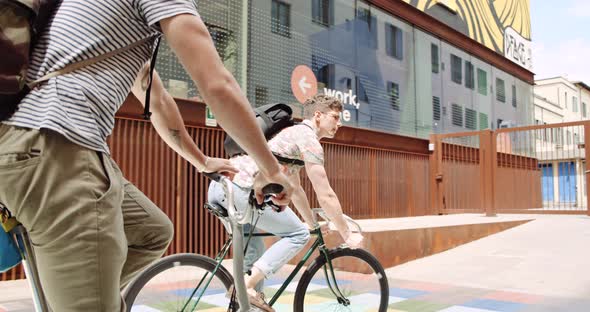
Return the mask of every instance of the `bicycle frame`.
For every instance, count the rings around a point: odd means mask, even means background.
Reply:
[[[349,302],[341,292],[337,284],[332,262],[328,255],[329,250],[325,245],[324,238],[319,227],[309,232],[313,235],[316,235],[317,237],[302,259],[297,265],[281,286],[275,293],[269,302],[271,307],[279,298],[287,287],[299,272],[303,266],[318,248],[320,252],[325,258],[328,265],[329,263],[329,273],[327,268],[324,266],[324,271],[329,288],[338,299],[338,300],[346,303]],[[206,289],[226,256],[233,241],[232,234],[223,246],[220,252],[216,255],[215,259],[218,263],[216,267],[211,274],[211,277],[206,282],[206,286],[202,289],[191,310],[188,311],[194,311]],[[208,272],[200,281],[189,298],[192,298],[209,274]],[[269,237],[274,235],[270,233],[251,233],[251,237]],[[182,310],[188,305],[188,301]]]

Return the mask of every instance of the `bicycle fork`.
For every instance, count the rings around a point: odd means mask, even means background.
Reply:
[[[319,246],[320,252],[326,259],[326,263],[323,267],[325,278],[330,290],[337,299],[339,304],[346,306],[350,306],[350,300],[343,295],[339,288],[332,263],[332,262],[328,254],[328,250],[324,244]]]

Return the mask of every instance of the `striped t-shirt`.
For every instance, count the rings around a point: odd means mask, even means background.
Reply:
[[[156,37],[161,36],[161,30],[158,22],[165,18],[185,13],[198,15],[193,0],[62,0],[47,28],[41,35],[32,55],[31,62],[27,77],[28,81],[33,81],[47,74],[63,68],[69,64],[110,52],[146,38],[152,38],[141,45],[105,60],[64,75],[53,78],[31,91],[20,104],[15,114],[5,124],[35,129],[46,128],[60,133],[72,142],[93,150],[109,153],[106,139],[113,131],[115,114],[126,98],[140,69],[151,57]]]

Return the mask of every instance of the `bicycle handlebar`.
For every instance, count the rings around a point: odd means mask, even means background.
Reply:
[[[265,196],[272,195],[280,194],[283,190],[284,189],[282,185],[274,183],[271,183],[262,188],[262,191]],[[228,177],[216,172],[212,172],[210,173],[203,173],[204,175],[214,181],[221,183],[223,179]]]
[[[316,214],[326,221],[326,222],[331,223],[331,221],[325,212],[322,208],[312,208],[312,212],[315,223],[319,221],[316,218]],[[356,232],[357,232],[362,235],[363,232],[361,226],[355,221],[351,218],[345,214],[343,214],[344,219],[350,224],[356,227]],[[353,228],[350,230],[354,232]]]

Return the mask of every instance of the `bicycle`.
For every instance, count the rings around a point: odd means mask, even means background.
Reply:
[[[244,307],[248,304],[243,285],[243,278],[235,278],[239,304],[235,303],[233,296],[226,298],[234,280],[229,272],[221,263],[227,256],[232,243],[234,252],[233,266],[234,272],[243,272],[243,260],[244,250],[242,246],[243,239],[233,240],[234,232],[236,237],[271,236],[274,234],[250,232],[245,236],[240,225],[251,219],[252,210],[236,216],[229,179],[221,177],[228,199],[229,206],[227,210],[221,206],[206,203],[205,207],[220,219],[229,236],[225,243],[214,259],[202,255],[192,254],[176,254],[161,259],[138,275],[129,285],[124,294],[128,311],[190,311],[214,307],[216,302],[228,307],[228,311],[237,311],[240,306]],[[309,232],[317,237],[300,261],[268,302],[270,306],[274,305],[317,249],[320,254],[306,268],[296,286],[293,304],[293,311],[327,310],[331,307],[337,310],[354,310],[360,306],[366,309],[371,305],[379,311],[386,311],[389,299],[388,281],[383,268],[376,258],[363,249],[351,249],[343,245],[335,249],[327,249],[321,230],[319,225]],[[317,222],[317,214],[323,217],[320,209],[314,209],[314,218]],[[347,217],[360,232],[360,226]],[[324,300],[334,300],[329,303]]]

